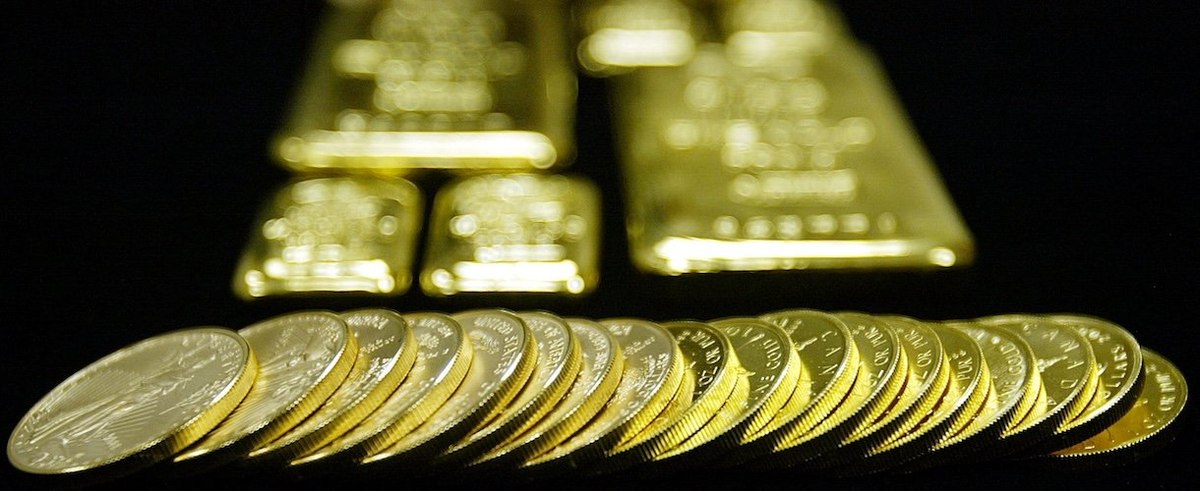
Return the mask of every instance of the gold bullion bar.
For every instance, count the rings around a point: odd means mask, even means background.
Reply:
[[[588,293],[596,286],[599,274],[600,199],[596,187],[583,178],[562,175],[496,174],[465,178],[443,187],[436,197],[420,284],[427,294],[439,296],[470,292],[536,292],[576,295]]]
[[[421,425],[389,447],[362,459],[361,463],[367,472],[388,472],[400,467],[409,467],[411,472],[425,471],[428,459],[439,454],[464,437],[484,426],[500,413],[522,388],[533,372],[539,349],[533,335],[523,321],[513,313],[500,309],[482,309],[456,313],[452,317],[462,325],[473,345],[472,365],[465,379],[451,397]]]
[[[228,415],[249,392],[258,372],[258,361],[246,340],[229,329],[211,327],[198,327],[177,330],[146,339],[122,348],[85,367],[55,387],[25,414],[8,439],[7,453],[10,463],[20,471],[40,475],[89,479],[111,478],[166,459],[199,439]]]
[[[348,375],[355,360],[358,347],[357,340],[344,320],[333,312],[306,310],[281,315],[261,321],[239,330],[238,334],[246,339],[259,361],[259,371],[253,387],[235,410],[212,431],[173,458],[179,469],[191,472],[243,457],[256,446],[279,437],[298,424],[325,402]]]
[[[402,315],[412,331],[418,353],[408,376],[394,392],[373,412],[357,426],[323,447],[292,461],[289,465],[302,470],[324,467],[330,469],[350,464],[389,447],[421,424],[451,396],[467,375],[474,353],[471,341],[460,324],[448,315],[431,312],[417,312]]]
[[[850,38],[838,11],[829,2],[810,0],[716,0],[715,24],[719,25],[720,33],[730,60],[739,66],[756,67],[806,66],[813,56],[824,53],[829,45],[841,38]]]
[[[485,426],[475,431],[439,455],[432,464],[442,468],[459,467],[508,441],[537,423],[560,402],[579,374],[581,349],[578,340],[574,338],[567,323],[555,314],[542,311],[517,312],[531,332],[537,344],[537,356],[533,372],[521,391],[504,409],[501,413]]]
[[[408,374],[416,358],[417,347],[406,321],[397,313],[388,309],[368,308],[338,313],[351,329],[359,346],[356,360],[348,376],[324,404],[302,422],[283,435],[252,450],[246,458],[250,463],[265,462],[283,463],[322,447],[355,426],[371,413],[395,390]]]
[[[1170,440],[1178,426],[1174,424],[1180,416],[1188,397],[1187,385],[1183,375],[1176,366],[1159,354],[1141,347],[1146,382],[1140,386],[1134,405],[1116,421],[1095,435],[1073,446],[1053,452],[1049,458],[1055,466],[1098,467],[1127,464],[1143,457]]]
[[[1049,315],[1051,321],[1069,326],[1084,336],[1092,347],[1097,360],[1099,384],[1095,393],[1084,412],[1064,426],[1057,439],[1059,448],[1073,445],[1108,427],[1125,413],[1135,401],[1139,385],[1143,383],[1142,354],[1138,341],[1124,328],[1108,321],[1094,317],[1072,314]]]
[[[576,54],[579,65],[588,75],[605,76],[627,72],[637,67],[654,66],[678,66],[687,63],[695,53],[696,45],[706,37],[707,21],[696,8],[696,1],[680,0],[586,0],[575,5],[573,18],[576,19],[579,41],[576,48]]]
[[[532,474],[549,474],[574,471],[602,459],[610,450],[634,437],[650,424],[675,398],[686,377],[683,356],[674,338],[657,323],[635,318],[601,319],[600,324],[616,338],[625,356],[625,369],[616,391],[600,413],[577,433],[549,451],[522,464],[521,469]]]
[[[622,144],[628,203],[627,229],[632,257],[640,270],[669,275],[698,272],[819,268],[944,267],[970,263],[973,253],[972,239],[887,86],[880,69],[865,50],[848,42],[833,43],[825,54],[812,58],[810,68],[738,67],[727,58],[727,47],[706,44],[686,67],[646,68],[616,80],[618,136]]]
[[[681,410],[672,415],[661,415],[636,437],[610,451],[596,467],[596,472],[613,472],[648,462],[678,445],[701,430],[723,407],[739,385],[739,380],[746,386],[738,358],[728,337],[718,329],[706,323],[685,320],[668,322],[661,324],[676,340],[688,369],[694,376],[695,383],[691,394],[681,400]]]
[[[1042,453],[1032,449],[1040,445],[1053,446],[1054,438],[1062,428],[1085,411],[1099,385],[1098,369],[1093,349],[1085,337],[1073,329],[1051,322],[1044,317],[1026,314],[1008,314],[981,318],[975,321],[986,326],[1007,329],[1020,335],[1032,347],[1046,394],[1045,407],[1037,407],[1016,426],[1005,433],[1001,443],[1009,452]]]
[[[278,295],[347,292],[394,295],[404,293],[411,283],[413,255],[422,215],[422,198],[416,186],[406,180],[363,177],[326,177],[295,180],[278,190],[264,207],[234,275],[233,289],[241,297],[247,299]]]
[[[565,43],[565,7],[560,0],[509,2],[494,0],[390,0],[329,9],[288,122],[275,143],[278,157],[286,166],[299,171],[330,170],[394,172],[431,168],[463,170],[543,170],[569,161],[573,150],[572,133],[576,84]]]
[[[573,386],[554,410],[526,432],[472,462],[471,466],[488,469],[511,468],[535,456],[542,454],[561,443],[579,430],[601,411],[617,389],[625,364],[625,358],[617,341],[605,328],[590,320],[578,318],[566,318],[574,337],[579,340],[581,347],[581,368]]]
[[[850,391],[859,373],[860,356],[850,330],[842,320],[828,313],[806,309],[793,309],[762,314],[760,318],[781,328],[789,335],[799,356],[812,368],[805,371],[811,378],[801,378],[796,390],[804,404],[788,405],[748,443],[742,445],[737,451],[721,460],[723,465],[741,464],[757,460],[752,466],[772,467],[773,461],[761,457],[796,447],[807,441],[810,431],[831,414]]]

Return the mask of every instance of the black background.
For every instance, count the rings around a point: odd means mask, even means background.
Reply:
[[[460,310],[474,307],[545,308],[564,314],[598,317],[630,315],[660,320],[751,314],[790,307],[899,313],[932,320],[1014,312],[1081,312],[1123,324],[1145,345],[1173,360],[1193,382],[1200,380],[1196,357],[1199,292],[1194,251],[1200,244],[1197,141],[1200,100],[1193,72],[1200,59],[1193,31],[1200,27],[1200,8],[1193,3],[1072,2],[841,2],[854,35],[875,50],[977,242],[978,261],[968,268],[941,272],[727,274],[667,279],[640,274],[631,267],[622,228],[622,198],[604,81],[580,77],[577,134],[579,155],[568,171],[592,178],[604,189],[605,231],[600,288],[582,301],[540,296],[429,299],[416,290],[393,298],[312,298],[245,303],[232,296],[232,271],[263,200],[290,176],[270,159],[267,143],[285,116],[323,6],[318,0],[245,2],[23,2],[0,19],[0,127],[4,308],[0,322],[0,428],[12,428],[28,408],[68,375],[119,347],[166,330],[204,324],[237,328],[289,310],[377,305],[403,310]],[[837,480],[785,474],[751,475],[705,471],[661,482],[644,475],[615,480],[568,480],[568,484],[685,484],[704,487],[833,485],[906,487],[1004,485],[1179,488],[1199,481],[1190,467],[1200,434],[1185,417],[1176,440],[1158,452],[1124,466],[1079,472],[1000,463],[881,478]],[[275,487],[315,484],[277,476],[220,471],[169,484],[204,487],[247,483]],[[4,465],[3,482],[43,486]],[[159,483],[141,474],[107,484],[116,487]],[[416,181],[430,199],[442,179],[429,175]],[[400,475],[379,483],[406,483]]]

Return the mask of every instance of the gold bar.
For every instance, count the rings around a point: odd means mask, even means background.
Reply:
[[[399,173],[415,169],[488,170],[519,170],[546,169],[569,161],[573,151],[572,133],[576,87],[565,44],[565,6],[558,0],[507,2],[495,0],[392,0],[332,8],[328,11],[289,122],[276,140],[276,154],[285,166],[301,171],[332,169]]]
[[[584,71],[593,76],[605,76],[625,72],[637,67],[652,66],[679,66],[685,64],[692,58],[697,44],[703,41],[705,28],[704,19],[696,9],[695,2],[686,0],[590,0],[579,3],[575,12],[579,41],[576,51],[579,64]]]
[[[822,268],[947,267],[972,261],[973,241],[886,82],[881,69],[866,50],[842,39],[822,47],[824,54],[759,65],[732,62],[730,45],[705,44],[686,67],[644,68],[614,80],[617,91],[617,118],[627,184],[630,246],[635,263],[642,270],[664,274],[717,271]]]
[[[488,174],[458,180],[440,190],[435,200],[421,280],[422,289],[429,295],[451,295],[463,292],[539,292],[578,295],[587,293],[596,286],[600,227],[599,196],[595,186],[583,179],[561,175],[518,174],[512,175]]]
[[[420,229],[423,205],[419,190],[407,180],[360,177],[339,177],[297,180],[280,189],[264,207],[260,220],[243,254],[234,279],[234,291],[245,299],[290,294],[348,292],[399,295],[407,290],[411,282],[411,270],[417,234]]]

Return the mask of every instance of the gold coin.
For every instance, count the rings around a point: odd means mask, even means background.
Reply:
[[[1142,347],[1141,351],[1145,376],[1145,381],[1140,388],[1132,407],[1111,425],[1084,441],[1052,453],[1049,457],[1057,464],[1071,463],[1077,465],[1106,465],[1126,463],[1143,456],[1150,447],[1160,445],[1168,441],[1173,429],[1173,423],[1179,418],[1188,397],[1187,385],[1182,373],[1168,360],[1152,351]]]
[[[202,327],[179,330],[156,336],[125,347],[87,366],[61,383],[35,404],[16,426],[8,441],[7,454],[13,466],[25,472],[42,475],[112,477],[165,459],[194,442],[214,427],[236,407],[253,385],[258,366],[249,344],[233,331],[221,328]]]
[[[740,387],[736,387],[726,404],[705,427],[706,432],[699,432],[655,459],[661,461],[689,459],[693,465],[701,465],[720,454],[735,448],[747,438],[762,429],[787,403],[800,379],[803,366],[789,336],[779,327],[756,318],[723,318],[708,322],[729,338],[746,377],[744,395],[739,393]]]
[[[897,334],[908,368],[903,387],[887,411],[865,428],[860,429],[855,440],[840,447],[837,455],[838,460],[830,463],[843,463],[865,458],[889,441],[897,439],[908,432],[933,411],[950,383],[950,369],[941,340],[928,325],[911,319],[893,316],[876,317],[876,321]]]
[[[223,460],[241,457],[256,446],[279,437],[317,409],[347,376],[356,357],[357,342],[346,323],[334,313],[319,311],[301,311],[270,318],[237,331],[247,340],[260,363],[259,375],[245,399],[222,423],[195,444],[176,456],[173,461],[199,467],[213,465]]]
[[[600,411],[612,396],[620,381],[625,362],[623,353],[615,338],[599,324],[586,319],[568,318],[567,322],[574,337],[579,341],[581,348],[581,365],[579,373],[570,390],[552,412],[519,437],[486,454],[475,461],[470,465],[494,467],[509,467],[550,450],[580,429]]]
[[[1042,317],[1022,314],[1007,315],[987,317],[977,320],[980,324],[1008,329],[1020,335],[1032,347],[1046,394],[1046,409],[1036,408],[1022,421],[1005,433],[1004,439],[1011,439],[1010,447],[1014,452],[1042,441],[1053,441],[1051,437],[1085,410],[1099,383],[1095,357],[1090,343],[1075,330],[1053,323]]]
[[[736,386],[740,375],[740,364],[729,340],[719,329],[705,323],[693,321],[674,321],[661,324],[675,339],[684,358],[685,366],[694,375],[695,383],[692,394],[683,401],[683,410],[674,415],[660,416],[639,435],[609,452],[601,466],[606,473],[652,460],[700,431],[728,401]]]
[[[941,324],[927,324],[935,333],[942,344],[949,369],[949,383],[934,407],[914,426],[905,432],[896,434],[871,450],[867,457],[868,461],[853,464],[856,472],[880,470],[928,452],[940,441],[961,431],[978,412],[991,392],[991,380],[987,364],[981,349],[973,339],[960,331]]]
[[[831,415],[809,433],[820,435],[822,442],[804,446],[807,450],[791,457],[789,463],[813,456],[823,449],[830,449],[805,466],[811,468],[825,467],[842,459],[831,446],[844,447],[869,434],[868,428],[882,417],[895,401],[905,383],[908,373],[908,360],[904,355],[899,338],[895,331],[884,326],[881,321],[867,314],[851,312],[840,312],[835,315],[843,320],[850,329],[860,354],[860,373],[846,398]]]
[[[638,319],[621,318],[601,320],[601,324],[616,338],[625,356],[625,368],[618,386],[610,400],[595,418],[574,435],[547,452],[525,463],[522,468],[532,472],[576,469],[600,459],[608,452],[640,432],[667,407],[683,382],[685,370],[682,354],[672,335],[656,323]]]
[[[444,314],[428,312],[402,314],[412,334],[417,351],[415,360],[404,381],[378,408],[352,429],[323,447],[292,461],[292,466],[354,462],[389,447],[423,422],[451,396],[466,376],[473,357],[473,347],[466,333],[458,322]]]
[[[759,317],[780,327],[789,335],[799,356],[813,368],[804,372],[809,376],[801,379],[797,387],[808,403],[778,413],[751,443],[746,444],[723,462],[727,464],[747,462],[772,452],[778,452],[793,448],[806,441],[805,435],[833,411],[849,392],[858,374],[859,354],[851,333],[843,321],[829,314],[813,310],[787,310],[765,314]]]
[[[355,426],[374,410],[396,389],[412,367],[417,350],[405,320],[398,314],[388,309],[362,309],[339,314],[351,329],[358,343],[357,359],[345,380],[321,407],[301,423],[278,438],[251,451],[248,457],[251,461],[268,461],[289,460],[318,449]]]
[[[464,311],[452,316],[465,330],[473,346],[472,366],[465,379],[450,398],[420,426],[386,449],[362,459],[361,463],[380,470],[380,465],[423,464],[426,458],[439,454],[457,441],[486,424],[513,399],[530,377],[537,359],[537,346],[532,334],[521,319],[511,312],[497,309]]]
[[[447,450],[437,458],[439,465],[465,462],[476,458],[534,425],[560,401],[576,378],[580,367],[580,347],[566,322],[557,316],[547,312],[518,312],[519,316],[530,330],[537,344],[537,357],[533,372],[518,396],[504,408],[503,413]]]
[[[1096,357],[1099,382],[1097,389],[1084,411],[1061,428],[1054,442],[1059,448],[1073,445],[1109,426],[1124,414],[1134,402],[1139,385],[1143,382],[1142,353],[1138,342],[1127,330],[1110,322],[1097,318],[1078,315],[1052,315],[1049,320],[1073,328],[1089,342]]]
[[[947,460],[942,451],[952,448],[956,460],[971,456],[982,450],[991,455],[1003,455],[1002,450],[995,448],[1005,432],[1017,424],[1035,406],[1039,394],[1043,393],[1040,375],[1034,364],[1034,354],[1028,344],[1018,335],[1008,330],[987,327],[972,322],[956,321],[945,323],[973,338],[981,348],[989,369],[992,386],[992,396],[985,401],[984,405],[963,430],[937,443],[932,450],[935,456],[930,458],[930,462]]]

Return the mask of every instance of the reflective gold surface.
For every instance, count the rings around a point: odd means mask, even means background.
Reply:
[[[1082,413],[1062,427],[1058,445],[1063,446],[1072,445],[1110,425],[1134,403],[1139,386],[1143,381],[1142,352],[1136,339],[1122,327],[1098,318],[1076,315],[1054,315],[1049,318],[1054,322],[1066,325],[1080,333],[1091,345],[1096,358],[1099,381],[1095,394]]]
[[[234,292],[244,298],[297,294],[348,292],[397,295],[405,292],[411,282],[413,256],[423,214],[423,205],[419,190],[412,183],[401,179],[331,177],[297,180],[279,189],[265,206],[243,254],[234,277]]]
[[[259,371],[253,387],[234,411],[204,438],[174,457],[174,463],[187,462],[195,466],[204,466],[243,456],[256,446],[279,437],[316,410],[336,389],[347,376],[356,358],[358,343],[344,320],[332,312],[318,311],[301,311],[270,318],[239,330],[238,334],[246,339],[259,361]]]
[[[460,324],[449,316],[437,313],[419,312],[402,315],[411,331],[417,350],[416,358],[405,380],[380,406],[358,425],[323,447],[291,462],[293,466],[352,462],[383,450],[402,438],[423,422],[448,399],[466,377],[474,352],[471,342]]]
[[[35,404],[16,426],[8,441],[7,452],[10,463],[21,471],[45,475],[120,474],[163,460],[199,439],[225,418],[246,395],[256,378],[258,364],[248,342],[228,329],[203,327],[179,330],[147,339],[123,348],[87,366],[61,383]]]
[[[399,314],[387,309],[361,309],[338,314],[350,328],[358,344],[357,359],[346,378],[324,404],[302,422],[281,436],[252,450],[247,457],[252,460],[289,460],[322,447],[355,426],[371,413],[395,390],[408,374],[416,358],[417,348],[406,322]]]
[[[581,33],[575,53],[580,66],[589,74],[599,76],[623,73],[637,67],[658,66],[679,66],[690,60],[694,54],[696,45],[701,39],[705,21],[694,8],[693,2],[674,0],[586,0],[576,4],[576,15]]]
[[[532,334],[521,319],[510,312],[498,309],[486,309],[457,313],[452,316],[464,329],[473,346],[471,367],[464,381],[443,405],[419,426],[389,447],[362,459],[362,464],[376,467],[401,465],[424,466],[427,458],[441,453],[457,441],[486,424],[516,396],[532,373],[537,357],[537,345]]]
[[[564,40],[564,4],[555,0],[516,2],[489,0],[387,0],[331,8],[327,14],[288,122],[278,138],[275,151],[283,164],[300,171],[335,169],[356,171],[401,172],[413,169],[440,168],[468,170],[543,169],[569,161],[573,152],[572,129],[576,86]]]
[[[467,178],[448,184],[440,190],[435,201],[421,277],[422,288],[427,294],[440,296],[468,292],[534,292],[580,295],[595,289],[599,274],[600,200],[598,190],[586,179],[561,175],[493,174]]]
[[[894,101],[878,66],[864,50],[848,42],[837,42],[806,66],[754,68],[736,66],[728,58],[729,46],[705,45],[686,67],[642,69],[615,81],[618,131],[622,145],[627,190],[631,255],[639,269],[660,274],[741,270],[866,267],[945,267],[969,263],[973,257],[972,241],[933,168]]]
[[[1055,452],[1050,456],[1057,461],[1092,461],[1112,465],[1140,457],[1140,452],[1148,451],[1151,444],[1162,441],[1181,414],[1188,397],[1187,385],[1183,375],[1176,366],[1155,352],[1142,348],[1145,382],[1140,388],[1132,407],[1117,420],[1097,434],[1073,446]]]
[[[682,355],[674,339],[664,328],[653,322],[631,318],[602,319],[600,323],[616,338],[626,358],[625,369],[615,393],[601,412],[577,433],[547,452],[525,463],[522,467],[533,472],[553,472],[579,468],[597,461],[614,448],[640,432],[671,402],[684,379],[685,368]]]

